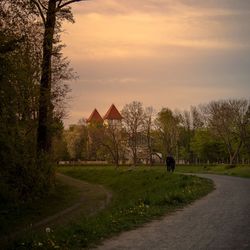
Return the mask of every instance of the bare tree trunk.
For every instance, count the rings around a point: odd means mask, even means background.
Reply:
[[[42,66],[40,86],[39,107],[38,121],[37,138],[37,150],[38,154],[45,152],[49,152],[51,147],[51,141],[49,131],[49,124],[51,123],[52,115],[51,92],[51,62],[53,43],[53,37],[55,28],[56,18],[56,0],[49,0],[48,8],[46,18],[44,35],[43,46],[43,53]]]
[[[237,159],[238,155],[243,143],[241,140],[236,150],[234,151],[236,152],[231,152],[230,157],[230,165],[233,165],[234,164],[236,159]]]
[[[150,129],[148,129],[147,134],[147,144],[148,150],[149,162],[150,168],[153,164],[152,151],[152,147],[151,136]]]
[[[118,169],[119,165],[119,152],[117,148],[116,153],[115,165]]]

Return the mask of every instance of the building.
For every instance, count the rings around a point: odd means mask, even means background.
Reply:
[[[89,117],[86,121],[88,124],[95,123],[100,123],[107,126],[113,125],[117,126],[121,126],[122,118],[123,120],[122,116],[114,104],[112,104],[106,113],[102,118],[99,112],[98,112],[96,108],[95,108]]]
[[[122,117],[120,113],[117,109],[113,103],[106,113],[103,118],[104,122],[104,125],[109,126],[121,127],[121,122],[123,118]]]
[[[95,108],[88,119],[85,121],[90,124],[91,123],[103,123],[104,121],[100,114],[99,113],[96,108]]]

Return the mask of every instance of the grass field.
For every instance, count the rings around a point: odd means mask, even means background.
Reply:
[[[212,166],[208,165],[201,165],[197,166],[193,165],[189,166],[190,165],[182,166],[181,165],[176,167],[176,171],[183,173],[209,173],[226,175],[235,176],[241,177],[250,178],[250,165],[241,165],[234,167],[233,168],[228,165],[216,165]]]
[[[111,203],[105,209],[93,216],[87,216],[83,215],[79,216],[71,223],[66,226],[54,228],[48,233],[30,235],[15,242],[12,247],[16,249],[25,249],[29,247],[33,249],[52,249],[56,248],[65,249],[75,249],[84,248],[95,245],[105,238],[109,237],[122,231],[136,227],[146,222],[182,207],[191,202],[207,194],[213,189],[212,181],[192,176],[188,176],[176,174],[168,174],[163,166],[154,168],[144,167],[137,168],[132,170],[124,167],[117,170],[112,167],[63,167],[58,169],[60,172],[81,180],[101,184],[113,193],[113,197]]]

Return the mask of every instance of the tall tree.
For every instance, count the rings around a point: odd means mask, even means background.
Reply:
[[[42,193],[46,193],[47,188],[53,183],[53,169],[51,164],[43,164],[39,162],[39,168],[37,168],[38,162],[36,159],[36,146],[38,110],[39,83],[41,76],[42,46],[43,34],[43,26],[37,15],[38,11],[30,4],[30,0],[2,0],[0,3],[0,65],[0,154],[0,177],[5,176],[0,181],[4,180],[5,184],[22,199],[33,197]],[[54,107],[53,121],[49,122],[51,130],[56,131],[59,123],[55,117],[60,118],[63,112],[61,112],[62,103],[67,92],[67,86],[61,84],[63,80],[70,76],[68,64],[62,57],[58,43],[53,49],[53,65],[51,65],[51,102]],[[53,41],[58,41],[57,31]],[[61,14],[57,16],[61,20],[64,14]],[[40,1],[44,6],[47,1]]]
[[[49,129],[52,117],[52,113],[53,109],[51,101],[51,63],[53,47],[53,39],[55,34],[55,30],[57,22],[62,18],[72,21],[72,17],[71,10],[69,5],[76,2],[85,1],[83,0],[49,0],[45,1],[39,0],[30,0],[37,8],[44,24],[44,28],[42,60],[41,73],[40,87],[39,108],[38,118],[37,141],[37,150],[38,154],[50,151],[51,145],[51,137]]]

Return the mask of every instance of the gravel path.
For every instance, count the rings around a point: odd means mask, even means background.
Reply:
[[[105,241],[98,249],[103,250],[121,249],[145,250],[150,249],[165,250],[169,249],[173,250],[202,249],[210,250],[224,249],[231,250],[250,249],[250,179],[245,179],[236,177],[213,175],[203,175],[199,174],[198,176],[212,179],[216,186],[216,190],[200,200],[195,202],[184,209],[167,216],[160,220],[151,222],[140,228],[130,231],[122,233],[118,236]]]

